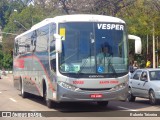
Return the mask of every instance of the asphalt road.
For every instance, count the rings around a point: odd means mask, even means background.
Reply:
[[[128,102],[116,101],[110,101],[107,107],[100,107],[95,103],[86,103],[88,102],[83,103],[77,102],[79,103],[63,103],[57,104],[57,107],[51,109],[47,108],[43,99],[37,96],[31,95],[27,98],[23,99],[20,95],[20,91],[16,90],[13,86],[12,74],[8,74],[7,76],[2,76],[2,79],[0,79],[0,110],[1,114],[5,111],[11,112],[15,111],[19,113],[20,117],[16,117],[17,114],[14,115],[16,118],[16,120],[20,119],[26,115],[30,114],[37,112],[37,115],[42,116],[43,120],[46,119],[52,119],[53,117],[59,119],[59,120],[63,120],[67,119],[71,120],[76,118],[78,120],[78,119],[82,120],[81,117],[88,120],[88,117],[96,120],[98,119],[105,120],[106,118],[110,118],[114,120],[119,120],[123,118],[123,120],[128,119],[132,120],[135,117],[138,119],[151,119],[151,115],[150,117],[140,117],[142,111],[143,116],[145,111],[146,112],[147,112],[153,115],[153,114],[157,115],[157,111],[160,115],[160,104],[155,106],[150,105],[148,99],[136,98],[136,102],[132,102],[132,103]],[[4,119],[8,119],[8,117],[0,117],[0,120]],[[159,119],[159,117],[153,117],[152,120]],[[30,120],[34,117],[32,116],[31,118],[27,118]],[[130,116],[132,115],[130,114],[135,115],[137,116]],[[26,111],[30,113],[25,113]],[[35,118],[33,119],[37,119],[39,118]]]

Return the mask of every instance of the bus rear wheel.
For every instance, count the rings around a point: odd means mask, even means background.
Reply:
[[[106,107],[108,105],[108,101],[99,101],[97,102],[98,106],[102,107]]]

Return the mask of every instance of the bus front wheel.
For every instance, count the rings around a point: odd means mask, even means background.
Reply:
[[[46,84],[44,82],[43,91],[43,96],[46,104],[48,108],[52,108],[53,106],[53,104],[52,100],[51,100],[47,97],[48,95]]]
[[[21,84],[20,89],[21,87],[20,91],[21,89],[21,94],[22,98],[26,98],[27,96],[27,94],[24,90],[24,82],[21,78],[20,84],[21,82],[20,86]]]
[[[52,108],[52,101],[48,98],[47,97],[47,90],[45,90],[44,97],[44,99],[48,108]]]

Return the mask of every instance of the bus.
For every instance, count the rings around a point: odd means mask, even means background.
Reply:
[[[46,105],[50,108],[54,106],[58,102],[95,102],[101,106],[107,106],[108,102],[114,100],[125,100],[128,92],[128,67],[129,69],[128,39],[135,40],[135,53],[140,54],[141,52],[141,39],[137,36],[127,34],[126,25],[124,21],[118,18],[104,15],[80,14],[73,15],[67,15],[57,16],[53,18],[48,18],[32,26],[31,29],[17,36],[16,37],[14,42],[13,63],[13,75],[14,87],[21,91],[21,95],[23,98],[27,97],[28,93],[43,97],[46,102]],[[98,54],[103,51],[104,46],[108,47],[109,56],[105,56],[105,53],[101,55],[100,60]]]

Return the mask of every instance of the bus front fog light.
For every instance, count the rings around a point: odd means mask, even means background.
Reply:
[[[78,88],[74,86],[68,84],[64,82],[59,82],[59,85],[67,89],[76,91]]]
[[[111,89],[112,90],[117,90],[125,87],[126,84],[124,83],[122,83],[118,85]]]
[[[121,88],[125,87],[125,83],[123,83],[119,85],[119,88]]]

